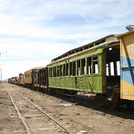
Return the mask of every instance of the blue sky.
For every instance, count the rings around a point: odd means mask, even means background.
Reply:
[[[3,80],[10,77],[15,76],[33,67],[38,66],[45,66],[50,63],[52,59],[64,53],[69,50],[86,44],[110,34],[115,34],[122,33],[127,31],[125,27],[130,24],[134,24],[134,1],[132,0],[75,0],[0,0],[0,49],[1,55],[0,64],[2,64],[3,76]],[[1,53],[6,52],[8,53]]]

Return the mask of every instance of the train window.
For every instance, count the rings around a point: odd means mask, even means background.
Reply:
[[[52,77],[54,77],[54,66],[52,69]]]
[[[42,77],[45,77],[46,73],[45,69],[43,73],[42,72]]]
[[[98,58],[99,57],[95,56],[93,58],[93,73],[98,73]]]
[[[104,39],[100,42],[103,43],[105,42],[105,39]]]
[[[72,55],[73,54],[76,52],[72,51]]]
[[[56,67],[54,67],[53,70],[53,77],[56,77]]]
[[[70,75],[72,75],[72,61],[70,64]]]
[[[88,49],[88,46],[85,46],[84,49]]]
[[[107,63],[106,66],[106,76],[109,76],[109,68]]]
[[[85,74],[85,59],[82,59],[81,62],[82,66],[80,67],[82,67],[81,71],[83,71],[81,73],[82,75]]]
[[[92,44],[89,46],[90,48],[94,46],[94,44]]]
[[[53,77],[53,68],[51,68],[51,77]]]
[[[109,51],[112,51],[112,48],[109,48]]]
[[[81,47],[79,51],[83,51],[83,47],[82,49]]]
[[[60,65],[59,68],[60,69],[59,72],[60,73],[59,76],[62,76],[62,65]]]
[[[91,62],[91,57],[87,58],[87,66],[88,70],[87,68],[87,74],[91,74],[92,67]]]
[[[60,67],[58,65],[57,67],[57,76],[59,76],[60,71]]]
[[[68,76],[68,64],[66,64],[65,67],[66,76]]]
[[[65,76],[65,63],[63,66],[63,76]]]
[[[53,69],[53,77],[55,77],[55,67],[51,68]],[[44,77],[44,72],[43,75]],[[45,70],[44,71],[45,73]]]
[[[80,60],[78,60],[77,63],[77,75],[80,75]]]
[[[66,76],[68,76],[68,64],[66,64]]]
[[[116,62],[117,66],[117,76],[120,76],[120,61],[118,61]]]
[[[100,42],[96,42],[95,45],[96,46],[100,44]]]
[[[51,77],[54,77],[54,68],[51,68]]]
[[[75,62],[76,61],[72,62],[72,75],[75,76],[76,74],[76,67]]]
[[[95,73],[98,73],[98,64],[99,63],[95,64]]]
[[[76,70],[75,66],[75,62],[76,61],[70,63],[70,75],[75,76]]]
[[[51,67],[50,72],[51,70],[50,74],[51,73],[51,77],[53,77],[53,75],[52,71],[53,72]]]
[[[111,70],[110,68],[111,77],[112,76],[116,75],[114,73],[114,62],[110,62],[110,66]]]
[[[76,53],[80,51],[78,50],[77,48]]]
[[[52,77],[52,68],[49,68],[49,77]]]
[[[42,73],[39,72],[41,79],[42,77]]]

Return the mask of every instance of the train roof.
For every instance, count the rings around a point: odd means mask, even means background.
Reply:
[[[52,60],[50,64],[54,63],[61,60],[66,59],[73,56],[84,52],[92,49],[96,49],[95,48],[100,46],[101,47],[103,45],[112,43],[112,41],[119,42],[119,39],[116,37],[120,35],[118,34],[112,34],[107,36],[106,36],[102,38],[87,44],[77,48],[70,50],[67,52],[61,55],[60,56],[53,59]]]
[[[134,31],[134,30],[130,31],[129,31],[122,34],[120,34],[116,37],[120,37],[128,34],[130,33],[133,33]]]
[[[25,73],[29,72],[33,70],[36,70],[44,68],[45,67],[35,67],[33,68],[32,68],[24,72]]]

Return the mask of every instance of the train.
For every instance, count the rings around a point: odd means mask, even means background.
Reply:
[[[77,95],[77,92],[86,92],[95,94],[94,101],[98,106],[107,106],[111,110],[116,109],[118,105],[125,104],[130,109],[134,108],[134,31],[133,24],[126,27],[129,31],[125,33],[121,34],[112,34],[104,37],[95,41],[82,46],[71,50],[53,59],[50,64],[46,65],[46,67],[35,67],[28,70],[23,73],[25,74],[19,74],[18,79],[17,77],[13,77],[8,80],[8,82],[25,86],[39,91],[42,90],[47,93],[50,93],[58,95],[65,94],[63,95],[73,96]]]

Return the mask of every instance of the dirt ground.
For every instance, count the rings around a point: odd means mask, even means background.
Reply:
[[[77,134],[81,131],[85,131],[89,134],[134,134],[134,112],[123,108],[119,108],[115,111],[111,111],[107,108],[99,108],[94,104],[92,96],[88,97],[83,97],[82,95],[78,95],[78,96],[74,98],[68,97],[59,97],[46,94],[39,92],[34,91],[26,88],[10,84],[13,88],[22,94],[33,102],[41,107],[44,111],[66,127],[70,130],[75,134]],[[16,111],[4,86],[3,82],[1,85],[0,83],[0,133],[2,134],[13,133],[17,134],[22,133],[26,133],[25,127],[23,126],[22,122],[19,118]]]

